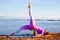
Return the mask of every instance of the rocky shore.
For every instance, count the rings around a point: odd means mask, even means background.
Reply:
[[[36,36],[30,37],[17,37],[11,36],[11,37],[4,35],[0,35],[0,40],[60,40],[60,33],[52,33],[52,34],[41,36],[43,37],[34,37]]]

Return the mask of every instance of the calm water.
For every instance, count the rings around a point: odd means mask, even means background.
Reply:
[[[0,34],[9,34],[16,31],[18,29],[22,27],[23,25],[28,24],[29,24],[29,21],[23,20],[25,21],[21,20],[0,20]],[[60,32],[60,21],[36,21],[36,25],[45,29],[49,31],[50,32]],[[33,32],[29,30],[23,30],[19,33],[17,34],[33,34]]]

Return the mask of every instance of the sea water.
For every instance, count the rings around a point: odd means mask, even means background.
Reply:
[[[28,25],[29,25],[29,21],[28,20],[24,20],[14,19],[3,19],[5,20],[0,20],[0,35],[3,34],[9,34],[15,32],[22,27],[22,26],[27,24]],[[48,30],[48,31],[53,33],[56,32],[60,32],[60,21],[35,21],[37,26],[40,27],[41,27],[46,30]],[[31,30],[23,30],[18,33],[16,34],[21,34],[19,35],[24,34],[30,35],[28,34],[33,34],[33,31]]]

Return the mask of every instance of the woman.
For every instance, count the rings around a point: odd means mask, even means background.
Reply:
[[[19,29],[15,32],[9,35],[13,35],[20,32],[22,30],[33,30],[34,33],[36,37],[39,37],[47,33],[49,33],[42,28],[37,26],[36,26],[33,16],[32,16],[30,8],[32,8],[30,6],[30,2],[28,5],[29,11],[30,20],[30,24],[28,25],[21,26],[23,27]]]

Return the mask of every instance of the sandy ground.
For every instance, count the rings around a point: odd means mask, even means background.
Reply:
[[[60,40],[60,33],[52,33],[54,34],[45,35],[41,37],[16,37],[16,38],[12,36],[10,37],[5,35],[5,36],[0,35],[0,40]]]

